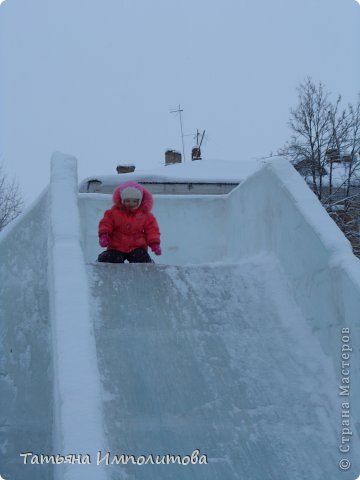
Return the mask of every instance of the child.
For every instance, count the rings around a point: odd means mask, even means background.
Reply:
[[[113,205],[111,209],[106,211],[103,218],[99,223],[99,243],[101,247],[107,247],[107,250],[101,253],[98,257],[98,262],[123,263],[126,259],[131,263],[153,263],[151,258],[147,252],[148,245],[156,255],[161,255],[160,240],[160,233],[156,218],[151,212],[153,204],[153,197],[150,191],[134,181],[128,181],[116,188],[113,194]]]

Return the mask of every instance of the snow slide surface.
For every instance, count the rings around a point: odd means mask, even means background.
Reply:
[[[261,255],[235,265],[219,267],[206,266],[113,265],[109,264],[89,265],[88,269],[93,301],[92,307],[100,374],[105,392],[104,409],[105,427],[110,449],[110,460],[116,455],[152,456],[170,454],[187,456],[197,449],[207,456],[207,465],[182,465],[115,465],[107,467],[113,478],[125,478],[141,480],[181,479],[264,480],[327,480],[336,478],[338,456],[337,452],[338,434],[333,414],[337,409],[337,385],[330,360],[320,353],[320,346],[309,330],[293,298],[280,267],[272,257]],[[353,479],[353,474],[341,473],[342,479]]]

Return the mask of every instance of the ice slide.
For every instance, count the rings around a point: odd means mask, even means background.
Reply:
[[[359,411],[359,344],[360,278],[358,261],[352,256],[349,245],[291,167],[283,162],[266,165],[227,196],[157,196],[155,211],[162,229],[164,253],[158,265],[95,265],[97,250],[96,223],[112,198],[103,194],[77,194],[76,160],[59,154],[53,156],[50,186],[33,207],[0,237],[1,261],[0,472],[5,479],[151,479],[354,480],[360,474]],[[75,455],[91,464],[35,464],[41,454]],[[155,465],[168,455],[176,456],[175,463]],[[351,369],[341,368],[342,352]],[[31,452],[25,465],[23,452]]]

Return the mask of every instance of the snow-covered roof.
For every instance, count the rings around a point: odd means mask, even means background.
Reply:
[[[139,182],[154,183],[164,183],[168,182],[175,183],[220,183],[239,183],[260,168],[264,162],[260,160],[236,161],[223,161],[198,160],[189,162],[169,165],[147,170],[139,170],[129,173],[109,175],[94,175],[83,180],[80,184],[80,191],[84,191],[84,188],[89,182],[98,180],[103,184],[109,186],[117,186],[121,182],[129,180],[134,180]]]

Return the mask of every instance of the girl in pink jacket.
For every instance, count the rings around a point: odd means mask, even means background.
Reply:
[[[104,216],[99,223],[99,242],[101,247],[108,248],[98,256],[98,262],[122,263],[126,260],[132,263],[152,263],[152,259],[147,252],[149,246],[156,255],[161,255],[160,240],[160,233],[157,221],[155,217],[151,212],[153,204],[153,198],[151,192],[136,182],[128,181],[116,188],[113,195],[113,207],[105,212]]]

